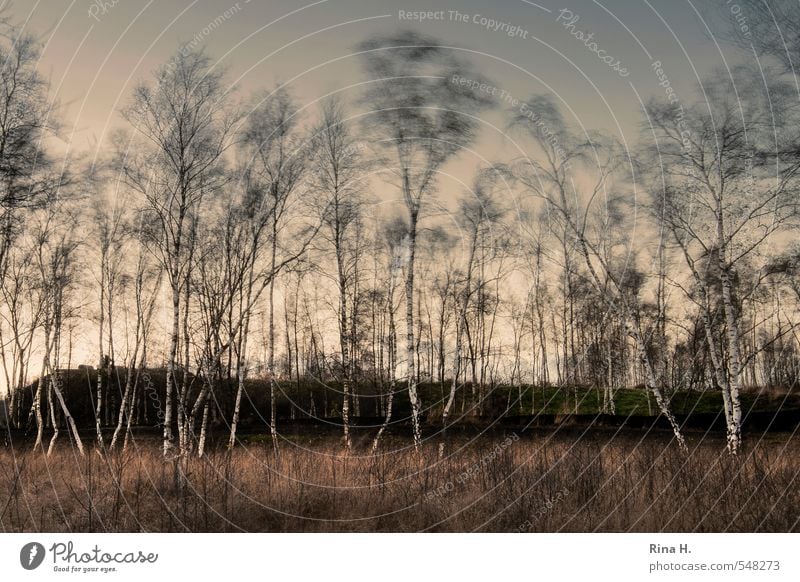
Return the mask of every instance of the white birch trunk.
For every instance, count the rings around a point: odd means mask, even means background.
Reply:
[[[59,434],[59,429],[57,421],[53,399],[53,393],[52,384],[54,380],[51,376],[51,386],[49,391],[48,404],[52,426],[53,426],[53,434],[50,441],[47,453],[49,457],[52,453]]]
[[[419,450],[421,445],[420,412],[421,407],[417,392],[415,362],[414,325],[414,276],[417,230],[418,206],[412,206],[411,211],[411,217],[408,238],[408,260],[405,287],[406,309],[406,330],[407,342],[406,351],[408,382],[408,391],[411,410],[411,415],[415,450]]]
[[[172,329],[170,339],[170,345],[167,365],[166,386],[163,435],[163,453],[166,458],[170,454],[173,447],[172,419],[173,397],[176,370],[175,361],[177,356],[180,318],[179,309],[180,300],[179,291],[175,286],[175,282],[173,282],[173,300]],[[177,272],[175,276],[177,279]]]

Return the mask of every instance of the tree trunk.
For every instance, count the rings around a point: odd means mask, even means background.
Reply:
[[[41,408],[42,406],[42,391],[46,367],[46,365],[43,361],[42,372],[37,384],[37,389],[34,396],[31,413],[35,415],[37,426],[37,434],[35,443],[33,449],[42,448],[43,434],[43,417]]]
[[[443,410],[442,419],[443,426],[442,435],[442,442],[439,449],[440,458],[443,457],[449,416],[455,401],[459,369],[461,365],[461,336],[466,326],[466,319],[468,307],[472,291],[472,271],[477,242],[477,229],[473,233],[467,264],[465,287],[462,301],[459,310],[456,326],[455,343],[450,391],[447,402]]]
[[[241,402],[244,389],[245,373],[245,355],[247,347],[247,338],[249,329],[250,317],[248,313],[245,317],[238,342],[238,347],[236,357],[236,367],[237,389],[229,439],[228,444],[228,449],[232,449],[235,445],[237,428],[240,418]]]
[[[737,317],[733,303],[730,276],[729,272],[726,267],[722,272],[721,278],[723,303],[726,319],[728,346],[728,354],[730,361],[730,369],[727,398],[730,406],[730,414],[728,418],[727,436],[728,448],[731,454],[738,454],[741,447],[741,430],[742,414],[740,398],[741,380],[741,363],[740,346]]]
[[[268,339],[269,343],[268,350],[268,359],[267,366],[269,375],[270,389],[270,432],[276,453],[278,449],[278,439],[276,423],[276,397],[274,371],[275,341],[274,308],[274,285],[275,277],[273,276],[269,285],[268,301],[269,305]],[[273,218],[273,225],[271,252],[271,272],[274,273],[276,264],[277,248],[277,218]]]
[[[348,334],[348,317],[346,287],[346,276],[342,253],[341,243],[337,232],[336,246],[339,301],[339,335],[342,364],[342,419],[345,448],[349,450],[351,446],[351,441],[349,421],[350,387],[351,375],[349,355],[350,341]]]
[[[53,400],[53,384],[58,380],[53,377],[56,375],[51,375],[50,388],[48,394],[48,406],[50,414],[51,422],[53,429],[53,434],[50,441],[47,453],[49,457],[52,453],[59,434],[59,430],[58,421],[56,417],[55,408]]]
[[[202,458],[204,454],[205,445],[207,436],[207,430],[209,411],[210,403],[207,399],[204,405],[202,421],[198,447],[198,457]]]
[[[411,209],[411,217],[408,235],[408,260],[405,286],[407,341],[406,351],[408,382],[408,391],[411,409],[414,444],[416,451],[421,446],[420,414],[420,403],[418,399],[415,369],[414,314],[414,276],[417,230],[418,207]]]
[[[394,396],[396,389],[396,348],[397,338],[394,311],[394,289],[390,288],[387,302],[389,318],[388,357],[389,393],[387,397],[384,420],[373,442],[372,450],[376,451],[379,445],[380,439],[391,420]]]
[[[637,352],[640,360],[644,368],[646,384],[649,390],[654,396],[657,405],[661,413],[668,421],[672,429],[679,447],[683,452],[688,452],[688,448],[675,418],[669,408],[658,385],[657,380],[645,347],[644,341],[639,331],[635,329],[630,322],[626,322],[630,334],[636,345]]]
[[[165,457],[169,455],[174,445],[172,429],[171,425],[172,421],[173,397],[176,373],[176,360],[178,348],[180,315],[180,291],[177,285],[177,272],[173,272],[174,278],[172,282],[173,309],[172,316],[172,329],[170,339],[170,345],[167,366],[167,370],[165,387],[166,391],[165,401],[163,436],[163,453]]]
[[[105,304],[105,291],[107,250],[104,242],[103,251],[101,257],[100,307],[99,322],[99,336],[98,340],[99,350],[99,362],[97,376],[95,416],[95,423],[97,444],[100,450],[104,449],[104,444],[102,434],[102,419],[103,387],[103,376],[106,365],[104,350],[104,326]]]
[[[71,431],[77,447],[82,457],[85,454],[82,442],[78,432],[78,429],[73,417],[69,411],[58,384],[53,384],[53,389],[58,399],[67,424]],[[51,369],[51,374],[53,373]]]
[[[137,324],[135,332],[136,336],[133,354],[126,372],[126,380],[118,414],[117,425],[113,434],[109,449],[113,451],[125,422],[130,414],[129,409],[132,405],[132,389],[134,376],[136,372],[136,365],[141,342],[140,337],[140,322],[137,316]]]

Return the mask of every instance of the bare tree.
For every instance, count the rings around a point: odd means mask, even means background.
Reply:
[[[364,100],[371,108],[365,124],[378,139],[378,145],[391,156],[392,171],[402,194],[408,215],[405,293],[406,303],[406,361],[408,390],[411,403],[415,448],[421,444],[420,415],[421,405],[417,392],[415,366],[415,264],[418,228],[425,199],[436,190],[438,170],[473,140],[477,123],[473,115],[491,103],[483,94],[466,89],[452,79],[482,79],[463,59],[434,39],[409,30],[389,35],[372,37],[359,45],[364,66],[370,79]]]
[[[96,425],[96,439],[99,448],[105,448],[102,432],[104,405],[109,409],[110,385],[105,396],[103,390],[105,378],[110,381],[114,357],[113,339],[114,307],[115,299],[123,272],[124,222],[124,213],[117,199],[112,201],[105,198],[105,192],[95,195],[93,220],[95,229],[94,236],[99,256],[99,260],[96,266],[100,273],[99,282],[99,309],[98,342],[99,352],[96,391],[95,419]],[[103,340],[107,330],[107,340]]]
[[[514,174],[529,193],[542,200],[567,231],[573,236],[592,285],[604,299],[609,309],[623,321],[627,333],[635,343],[639,361],[644,369],[646,386],[655,398],[661,413],[670,424],[680,449],[686,450],[685,440],[664,396],[647,351],[647,343],[638,318],[638,293],[640,286],[631,282],[637,277],[636,271],[624,261],[612,265],[603,254],[596,240],[591,240],[587,232],[589,214],[594,210],[593,206],[611,186],[610,178],[618,165],[618,156],[613,147],[604,147],[593,141],[589,147],[570,132],[569,128],[552,99],[547,96],[536,96],[530,100],[527,108],[536,116],[516,115],[513,123],[524,130],[536,145],[539,154],[522,160],[516,167]],[[593,156],[588,169],[593,177],[593,183],[582,193],[572,175],[571,165],[578,163],[589,151]]]
[[[6,257],[5,274],[0,290],[11,337],[7,340],[2,325],[0,325],[0,351],[6,383],[10,393],[8,399],[8,417],[11,425],[18,428],[22,404],[21,397],[28,378],[30,361],[35,350],[34,339],[41,323],[42,310],[41,297],[38,291],[35,251],[30,244],[15,244]]]
[[[0,11],[0,139],[0,284],[3,290],[2,294],[9,317],[14,348],[14,380],[6,383],[10,391],[16,385],[18,394],[26,380],[27,360],[32,352],[34,332],[41,322],[36,320],[32,302],[30,318],[22,318],[22,297],[19,293],[30,287],[29,257],[18,254],[13,265],[9,263],[19,236],[25,231],[25,222],[32,210],[47,202],[62,181],[69,181],[63,170],[70,166],[66,163],[56,169],[48,147],[49,139],[58,128],[54,104],[48,100],[48,85],[36,70],[40,49],[39,41],[26,32],[16,30],[4,6]],[[12,394],[10,401],[10,418],[18,417],[21,411]],[[4,353],[6,341],[2,341]],[[7,356],[3,353],[4,364]]]
[[[719,7],[711,5],[707,8],[709,25],[711,24],[717,37],[739,47],[749,56],[755,53],[778,64],[782,71],[793,76],[800,51],[800,7],[792,0],[768,0],[742,3],[743,6],[727,4]]]
[[[387,364],[388,372],[389,389],[385,403],[384,420],[373,442],[372,449],[377,450],[381,437],[390,423],[392,417],[394,398],[397,388],[396,374],[397,362],[397,338],[396,315],[398,307],[396,293],[398,283],[402,276],[404,250],[402,242],[405,236],[406,225],[402,221],[396,220],[385,227],[383,240],[388,264],[388,275],[387,288],[384,307],[388,318],[387,340],[388,348],[388,360]]]
[[[730,81],[720,78],[708,80],[704,87],[708,102],[677,110],[674,106],[654,103],[648,107],[648,116],[656,141],[651,154],[652,163],[662,171],[655,179],[654,204],[690,274],[696,293],[684,286],[687,298],[694,302],[701,314],[716,383],[722,392],[728,429],[728,449],[734,455],[740,450],[742,413],[740,396],[746,363],[755,355],[743,353],[742,302],[746,294],[739,285],[750,263],[759,261],[759,251],[785,229],[797,211],[795,184],[799,166],[796,157],[774,151],[773,132],[765,115],[772,109],[762,102],[760,94],[740,84],[737,95],[730,91]],[[717,297],[724,316],[724,334],[715,333],[714,315]],[[753,272],[757,279],[748,284],[752,292],[764,274],[763,265],[756,264]]]
[[[159,291],[163,274],[163,266],[154,265],[144,230],[144,223],[147,218],[147,212],[143,210],[140,214],[136,237],[137,244],[136,265],[133,277],[134,307],[133,345],[132,352],[127,362],[125,383],[118,412],[117,424],[108,449],[113,451],[124,425],[126,428],[126,444],[130,429],[139,375],[146,362],[146,344]]]
[[[198,217],[198,208],[205,194],[216,191],[226,182],[227,176],[222,170],[224,154],[231,144],[237,118],[228,105],[223,75],[202,52],[179,52],[155,73],[153,83],[142,83],[135,89],[132,102],[124,111],[124,116],[143,140],[136,147],[136,154],[121,151],[120,162],[123,177],[129,186],[143,195],[156,216],[159,227],[158,251],[172,294],[172,324],[169,335],[163,444],[164,456],[169,455],[173,447],[173,401],[178,388],[176,375],[182,310],[187,309],[185,295],[189,286],[193,220]]]
[[[355,324],[357,316],[357,307],[348,305],[348,297],[352,294],[354,303],[358,296],[357,285],[360,249],[364,242],[359,238],[362,215],[362,201],[360,196],[367,165],[361,152],[362,146],[355,138],[341,102],[337,99],[331,98],[323,104],[320,122],[313,131],[314,166],[310,182],[310,192],[314,199],[314,206],[321,215],[322,229],[319,237],[333,254],[335,269],[334,277],[338,294],[338,320],[342,375],[342,419],[345,447],[349,449],[351,445],[350,428],[350,405],[353,371]]]
[[[269,220],[268,238],[269,242],[269,273],[275,274],[298,255],[295,248],[290,245],[284,246],[280,238],[291,216],[291,211],[307,168],[305,143],[300,131],[297,108],[288,91],[279,87],[262,99],[248,117],[242,140],[242,147],[247,160],[248,172],[253,188],[258,191]],[[271,277],[269,285],[267,301],[269,310],[267,366],[270,377],[270,428],[274,444],[277,450],[277,439],[275,395],[275,302],[274,298],[275,278]]]
[[[79,242],[73,229],[74,215],[68,206],[58,199],[41,212],[32,228],[32,244],[36,247],[35,258],[38,273],[44,353],[42,363],[42,370],[37,386],[37,391],[34,401],[37,423],[37,438],[35,446],[42,446],[42,432],[43,422],[41,411],[44,380],[48,380],[48,405],[53,432],[47,454],[52,452],[59,433],[54,398],[58,399],[64,418],[81,455],[84,451],[76,423],[70,412],[61,389],[59,362],[64,321],[70,315],[69,296],[75,285],[75,256]]]
[[[9,46],[0,48],[0,145],[0,275],[5,272],[6,257],[19,230],[22,209],[34,207],[51,193],[59,177],[53,175],[53,160],[44,148],[45,138],[56,130],[55,113],[47,97],[47,85],[35,69],[39,56],[39,46],[37,41],[29,35],[21,35],[12,39]]]
[[[442,413],[443,435],[447,428],[448,418],[454,405],[458,383],[458,371],[461,367],[463,338],[468,332],[468,311],[473,301],[482,288],[485,282],[483,277],[475,271],[480,262],[479,256],[488,236],[501,217],[502,211],[499,205],[492,195],[493,177],[490,172],[481,172],[476,177],[472,190],[461,203],[459,217],[462,224],[462,231],[466,236],[463,242],[466,252],[466,258],[460,280],[456,284],[458,301],[455,334],[455,341],[450,392]],[[444,442],[439,452],[442,454]]]

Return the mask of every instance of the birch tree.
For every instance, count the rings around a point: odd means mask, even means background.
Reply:
[[[128,441],[136,398],[139,378],[146,363],[146,345],[159,292],[164,268],[154,264],[148,243],[144,224],[148,217],[148,212],[141,211],[135,237],[137,250],[133,282],[134,304],[133,346],[126,364],[126,376],[117,417],[117,423],[108,449],[113,451],[124,426],[126,431],[123,448]]]
[[[405,223],[396,220],[388,224],[384,231],[383,242],[385,246],[385,258],[388,263],[388,279],[386,283],[386,290],[384,307],[388,322],[386,331],[387,357],[387,364],[389,388],[386,396],[383,422],[373,441],[372,450],[376,451],[379,445],[381,437],[391,422],[393,410],[394,397],[397,390],[396,370],[397,366],[397,344],[398,338],[396,320],[398,307],[396,291],[400,280],[402,279],[403,257],[404,252],[402,242],[405,235]]]
[[[687,450],[684,438],[674,416],[670,410],[648,354],[646,338],[637,315],[639,311],[638,285],[630,285],[635,273],[624,260],[616,264],[611,264],[601,251],[597,240],[591,240],[588,231],[588,217],[612,186],[611,179],[618,166],[618,154],[613,147],[595,142],[584,142],[572,133],[552,98],[548,96],[535,96],[527,102],[527,109],[533,115],[514,115],[512,123],[528,135],[536,148],[529,156],[515,165],[514,174],[529,194],[542,201],[574,239],[579,253],[593,287],[604,298],[609,310],[623,321],[627,333],[636,345],[637,357],[644,371],[647,389],[654,397],[661,413],[669,423],[681,450]],[[573,166],[588,158],[591,181],[587,185],[576,183]]]
[[[320,233],[320,238],[327,248],[322,250],[327,254],[332,252],[335,265],[334,279],[338,295],[337,317],[342,376],[342,419],[345,447],[351,448],[350,423],[350,405],[353,371],[355,323],[357,316],[357,305],[348,305],[348,297],[352,295],[355,303],[358,294],[356,285],[358,276],[359,248],[362,243],[359,239],[362,210],[361,191],[367,166],[361,151],[362,147],[353,135],[351,126],[340,100],[333,98],[323,104],[320,121],[313,131],[314,164],[310,182],[310,192],[323,226]]]
[[[661,171],[656,175],[653,196],[663,222],[690,275],[696,294],[684,286],[686,297],[696,305],[701,315],[715,380],[722,392],[727,428],[728,450],[735,455],[741,447],[742,414],[741,397],[743,375],[747,362],[756,355],[743,353],[742,302],[746,297],[738,281],[747,276],[748,269],[758,277],[747,284],[751,293],[759,285],[765,262],[761,250],[776,239],[797,216],[796,192],[798,160],[792,153],[775,149],[774,134],[767,113],[775,110],[765,105],[759,92],[740,85],[736,95],[730,89],[729,82],[720,77],[709,79],[703,88],[708,100],[693,107],[679,108],[653,102],[646,110],[655,140],[650,159]],[[724,316],[724,335],[714,333],[715,295],[719,300]]]
[[[47,381],[49,415],[53,430],[47,454],[51,454],[59,434],[55,403],[56,399],[79,452],[83,455],[84,451],[78,428],[62,392],[59,370],[59,364],[62,347],[62,335],[65,320],[70,316],[70,294],[75,288],[76,253],[79,243],[73,228],[75,216],[63,202],[56,200],[40,213],[32,228],[32,243],[35,247],[35,263],[38,270],[43,351],[42,366],[34,402],[37,425],[37,438],[34,446],[43,447],[42,436],[43,420],[41,410],[44,386]]]
[[[303,179],[307,170],[305,139],[300,130],[297,106],[287,90],[279,87],[259,101],[247,118],[242,138],[242,148],[252,186],[263,197],[261,202],[269,219],[268,232],[269,249],[268,272],[275,274],[301,254],[297,254],[297,246],[283,243],[281,236],[285,231]],[[277,449],[275,361],[276,334],[275,329],[275,277],[270,277],[267,295],[268,307],[267,367],[270,378],[270,429],[274,444]]]
[[[192,230],[192,219],[199,217],[198,208],[205,194],[217,191],[228,179],[223,170],[224,155],[232,143],[237,116],[229,106],[223,74],[204,53],[196,52],[178,53],[156,71],[152,82],[142,82],[135,89],[131,104],[122,113],[140,138],[133,152],[121,152],[119,161],[125,182],[144,197],[157,218],[159,231],[157,239],[158,253],[170,289],[172,312],[168,343],[165,414],[163,432],[163,454],[168,457],[174,446],[173,426],[174,404],[177,389],[177,367],[182,310],[186,308],[185,294],[189,285]]]
[[[104,407],[110,409],[110,385],[104,395],[104,379],[110,380],[114,354],[113,341],[114,303],[122,275],[122,267],[124,239],[124,216],[117,199],[113,201],[106,199],[103,192],[95,196],[93,211],[94,235],[99,256],[97,267],[100,273],[99,280],[99,300],[98,341],[99,355],[96,382],[96,403],[95,407],[96,437],[97,444],[100,449],[105,448],[102,433]]]
[[[10,20],[4,6],[0,11],[0,283],[4,305],[8,315],[10,338],[4,333],[5,322],[0,322],[4,365],[7,361],[6,344],[13,343],[13,370],[8,370],[7,385],[10,391],[16,387],[10,398],[9,415],[13,422],[22,413],[14,397],[26,382],[29,359],[34,349],[33,336],[38,327],[39,304],[33,298],[34,263],[30,248],[19,240],[26,230],[26,223],[34,209],[41,207],[67,178],[64,173],[69,164],[56,168],[47,142],[58,130],[56,107],[48,98],[48,85],[36,69],[40,53],[40,42]],[[27,317],[24,308],[26,302],[29,308]]]
[[[16,34],[11,30],[9,46],[0,46],[0,128],[0,274],[4,273],[7,256],[18,233],[25,210],[35,207],[53,191],[53,186],[58,183],[58,174],[54,175],[53,160],[45,146],[46,138],[54,134],[57,128],[55,112],[47,97],[47,85],[35,69],[39,56],[39,43],[28,34]]]
[[[493,179],[489,172],[481,172],[476,178],[471,191],[461,203],[459,217],[461,229],[465,236],[462,247],[465,258],[460,280],[456,282],[457,292],[457,315],[455,325],[454,352],[449,395],[442,414],[443,436],[447,428],[448,418],[454,405],[458,383],[458,372],[461,366],[463,337],[467,333],[468,321],[468,310],[481,286],[484,282],[481,276],[476,277],[476,267],[478,263],[481,247],[485,244],[488,233],[501,217],[502,211],[492,195]]]
[[[458,83],[459,79],[483,80],[461,57],[432,38],[420,35],[410,30],[392,34],[372,37],[358,46],[369,80],[363,102],[371,109],[365,119],[365,125],[387,157],[394,180],[401,193],[407,214],[407,227],[405,271],[406,329],[406,371],[415,446],[418,450],[421,443],[420,415],[421,407],[417,391],[415,364],[415,270],[417,237],[426,199],[436,191],[438,173],[444,164],[455,156],[473,140],[477,125],[474,114],[490,105],[490,101],[481,93],[473,91]]]

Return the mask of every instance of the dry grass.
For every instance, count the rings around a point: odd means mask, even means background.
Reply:
[[[683,456],[660,435],[570,434],[562,432],[523,432],[516,441],[498,435],[477,440],[456,437],[440,463],[437,444],[430,443],[416,455],[405,439],[389,442],[380,454],[372,455],[365,443],[345,457],[334,439],[306,448],[284,442],[277,459],[269,443],[237,447],[232,453],[214,449],[203,459],[191,459],[185,466],[162,460],[156,442],[138,439],[127,453],[104,456],[94,453],[82,459],[65,444],[49,458],[38,451],[5,448],[0,454],[0,530],[5,531],[172,531],[663,531],[800,531],[800,489],[797,485],[799,438],[776,434],[757,443],[750,442],[739,459],[728,458],[719,439],[690,438],[691,456]]]

